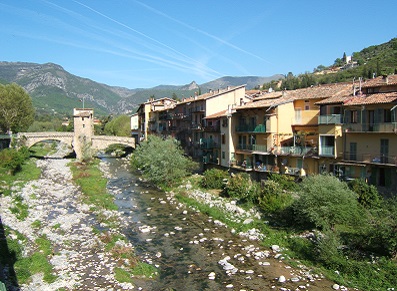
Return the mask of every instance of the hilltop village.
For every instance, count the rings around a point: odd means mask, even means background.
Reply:
[[[244,171],[250,173],[253,178],[260,180],[270,173],[280,173],[294,176],[298,179],[304,176],[322,173],[330,173],[347,181],[352,179],[361,178],[385,192],[397,190],[397,75],[389,75],[352,83],[339,83],[314,86],[307,88],[294,90],[274,91],[246,90],[245,85],[215,90],[178,101],[170,98],[151,99],[141,104],[136,113],[131,118],[132,133],[137,141],[143,140],[150,134],[175,137],[188,154],[204,163],[229,169],[233,171]]]

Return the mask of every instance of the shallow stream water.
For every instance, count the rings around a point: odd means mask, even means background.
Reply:
[[[137,255],[144,260],[158,267],[159,277],[153,280],[137,280],[137,285],[144,290],[277,290],[287,288],[283,290],[332,290],[330,282],[314,279],[310,275],[306,276],[303,270],[296,271],[289,267],[279,258],[275,259],[271,249],[261,246],[258,241],[251,241],[231,233],[230,229],[218,223],[207,216],[180,204],[172,197],[140,181],[139,177],[128,171],[125,160],[117,159],[103,159],[107,166],[110,174],[108,185],[109,192],[115,194],[117,206],[122,214],[125,234],[135,247]],[[282,275],[288,279],[285,283],[279,283],[277,279]],[[222,260],[228,264],[219,264]],[[300,278],[297,281],[291,278]]]

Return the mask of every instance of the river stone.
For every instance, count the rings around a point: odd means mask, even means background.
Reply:
[[[274,252],[276,252],[280,251],[280,247],[277,245],[272,245],[271,247]]]
[[[335,290],[339,290],[340,288],[341,287],[337,284],[335,284],[331,287]]]
[[[278,282],[283,283],[287,280],[286,279],[285,276],[282,275],[278,278]]]

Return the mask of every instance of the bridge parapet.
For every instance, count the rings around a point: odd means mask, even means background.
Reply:
[[[97,136],[97,135],[92,137],[92,148],[96,149],[97,150],[103,150],[107,148],[109,146],[113,144],[121,144],[135,148],[135,138],[129,137],[106,136]]]
[[[69,145],[72,145],[74,134],[73,132],[21,132],[16,135],[18,136],[17,137],[18,141],[23,143],[28,147],[30,147],[35,144],[42,141],[49,140],[57,140],[61,142],[63,142]]]

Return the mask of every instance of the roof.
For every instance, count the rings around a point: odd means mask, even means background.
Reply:
[[[336,96],[325,99],[315,103],[316,105],[337,104],[342,104],[345,106],[361,105],[378,104],[382,104],[393,103],[397,102],[397,92],[389,92],[387,93],[379,93],[367,95],[349,96]]]
[[[268,99],[254,100],[250,102],[248,102],[243,105],[238,106],[234,107],[234,109],[239,110],[251,109],[256,108],[264,108],[275,107],[282,104],[288,103],[293,101],[293,99],[289,96],[284,95],[278,98]]]
[[[397,103],[397,92],[390,92],[388,93],[380,93],[368,95],[359,96],[355,96],[348,99],[344,102],[344,106],[357,105],[380,104],[395,103]]]
[[[348,83],[338,83],[334,84],[328,84],[293,90],[277,91],[269,93],[265,93],[258,96],[251,102],[249,102],[244,105],[239,106],[235,108],[236,110],[243,109],[274,107],[297,100],[319,99],[336,98],[342,98],[342,99],[350,93],[352,93],[352,84]]]
[[[228,110],[224,110],[207,116],[203,119],[213,119],[222,117],[226,117],[228,112]]]
[[[319,99],[323,99],[332,97],[337,96],[345,96],[352,93],[352,83],[336,83],[334,84],[326,84],[314,86],[306,88],[299,89],[288,91],[286,91],[287,94],[292,95],[295,100]]]
[[[366,80],[361,86],[362,88],[377,87],[392,85],[397,85],[397,75],[390,75],[386,76],[381,76],[371,79]]]
[[[245,87],[245,85],[239,85],[241,86],[228,87],[224,89],[212,90],[211,91],[197,96],[186,98],[182,101],[178,102],[178,106],[179,105],[195,101],[204,100],[218,96],[223,94],[229,92]]]

